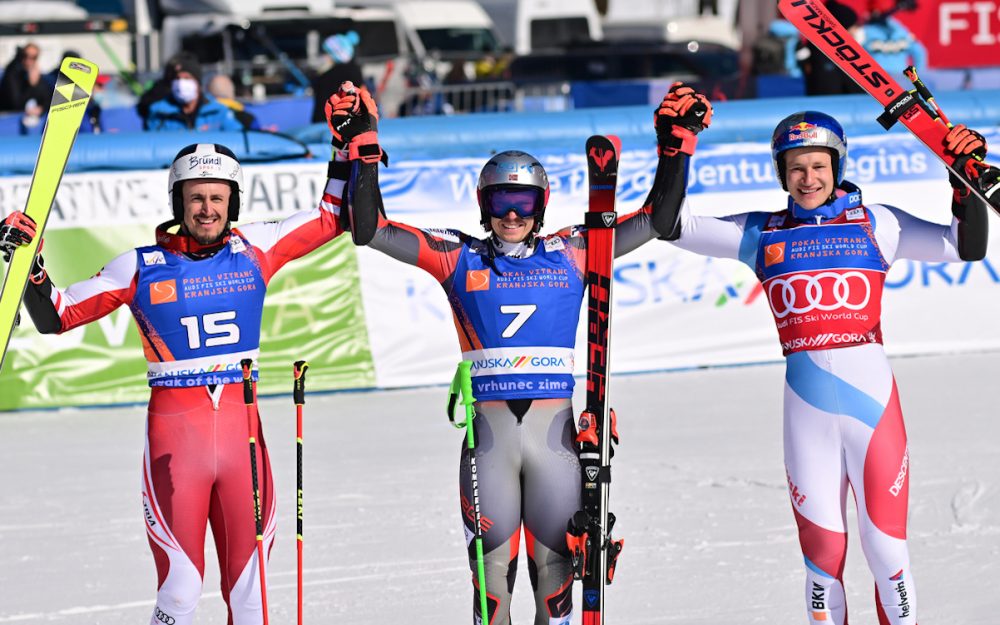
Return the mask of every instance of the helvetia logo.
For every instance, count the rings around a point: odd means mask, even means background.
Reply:
[[[890,577],[890,581],[897,582],[893,590],[896,592],[898,600],[897,607],[900,609],[899,618],[904,619],[910,615],[911,609],[908,597],[908,591],[906,587],[902,569],[898,573]]]

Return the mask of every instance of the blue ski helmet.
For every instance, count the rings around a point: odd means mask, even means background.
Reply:
[[[784,152],[795,148],[808,147],[820,147],[832,150],[834,175],[837,186],[843,181],[846,168],[847,148],[847,140],[843,129],[839,122],[829,115],[815,111],[800,111],[789,116],[779,122],[772,135],[771,148],[772,160],[781,188],[787,191]]]

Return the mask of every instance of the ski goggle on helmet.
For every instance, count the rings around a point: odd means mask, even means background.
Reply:
[[[791,149],[807,147],[819,147],[831,150],[834,178],[838,187],[843,180],[846,168],[847,150],[847,140],[843,129],[839,122],[829,115],[815,111],[802,111],[793,114],[780,121],[772,134],[771,149],[772,160],[778,180],[782,188],[787,191],[786,176],[786,167],[784,153]]]
[[[243,203],[243,176],[240,164],[234,153],[227,147],[217,144],[193,144],[180,149],[171,166],[168,181],[168,191],[175,220],[182,221],[184,211],[182,197],[183,182],[189,180],[217,180],[228,183],[232,190],[228,208],[228,221],[238,222],[240,209]]]
[[[499,153],[491,158],[484,166],[480,174],[477,189],[477,195],[480,208],[482,225],[489,230],[491,217],[502,219],[513,210],[520,218],[535,218],[534,230],[538,230],[542,225],[549,194],[549,184],[545,170],[536,158],[524,152],[511,150]]]

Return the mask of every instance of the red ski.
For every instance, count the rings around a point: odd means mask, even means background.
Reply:
[[[1000,169],[983,164],[980,168],[981,174],[974,180],[970,180],[960,163],[956,166],[956,158],[944,152],[944,139],[950,128],[922,97],[918,89],[906,90],[882,68],[829,12],[820,0],[778,0],[778,8],[784,17],[796,27],[802,36],[814,45],[853,80],[879,102],[886,111],[877,119],[887,130],[899,120],[978,196],[1000,215]]]
[[[587,245],[586,277],[588,288],[588,359],[586,408],[580,417],[577,439],[582,476],[582,507],[569,522],[567,537],[576,579],[583,580],[582,625],[604,625],[604,588],[612,581],[617,558],[622,548],[622,541],[612,541],[611,531],[615,518],[608,510],[612,438],[617,443],[616,423],[608,402],[608,373],[615,227],[617,222],[615,199],[620,143],[618,137],[597,135],[589,138],[586,144],[589,190],[589,209],[585,217]]]

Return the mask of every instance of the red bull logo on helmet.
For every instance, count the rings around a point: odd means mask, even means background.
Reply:
[[[789,127],[788,134],[788,141],[795,141],[809,139],[816,139],[818,136],[818,130],[816,125],[803,121]]]

